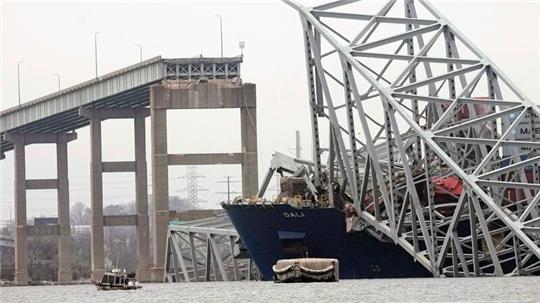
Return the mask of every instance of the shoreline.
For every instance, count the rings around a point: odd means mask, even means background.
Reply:
[[[65,283],[60,283],[56,281],[49,281],[45,280],[41,281],[30,281],[28,284],[24,285],[18,284],[14,281],[8,280],[0,280],[0,287],[15,287],[36,286],[53,286],[74,285],[87,285],[93,284],[91,280],[89,279],[83,279]]]

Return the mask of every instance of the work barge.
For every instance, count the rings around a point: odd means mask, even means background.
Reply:
[[[343,0],[311,7],[285,0],[299,14],[304,42],[313,154],[310,160],[290,159],[273,163],[258,190],[255,85],[241,82],[239,58],[152,59],[2,112],[0,116],[1,153],[14,149],[16,185],[16,280],[21,283],[27,283],[25,254],[27,237],[41,234],[58,235],[61,260],[59,279],[69,280],[69,205],[67,174],[65,167],[67,142],[76,139],[75,130],[90,124],[92,156],[92,271],[99,277],[103,272],[103,225],[136,225],[138,230],[138,275],[141,281],[151,278],[156,281],[192,281],[228,279],[247,280],[255,271],[250,261],[240,265],[233,255],[241,249],[237,234],[227,221],[227,228],[216,227],[213,221],[207,226],[169,224],[167,165],[242,163],[243,199],[236,204],[267,206],[279,203],[313,208],[316,201],[316,207],[353,208],[350,229],[367,231],[377,238],[390,240],[434,277],[460,277],[537,275],[540,271],[540,142],[536,139],[540,109],[495,64],[432,5],[424,0],[384,1],[374,14],[360,1]],[[170,108],[241,108],[242,154],[167,155],[165,110]],[[102,215],[102,172],[133,171],[137,177],[137,215],[112,218]],[[135,162],[102,162],[101,157],[101,120],[115,118],[134,118],[136,154]],[[26,225],[26,189],[58,189],[60,223],[45,232]],[[54,143],[58,149],[58,180],[26,180],[24,170],[24,146],[32,143]],[[152,134],[152,171],[155,212],[153,219],[155,226],[154,260],[150,263],[148,251],[148,216],[146,196],[146,167],[144,151],[144,119],[151,116]],[[269,202],[262,198],[275,170],[304,180],[310,196]],[[435,198],[442,193],[453,198],[442,201]],[[198,262],[198,256],[206,258],[206,263]],[[197,236],[200,244],[189,242]]]

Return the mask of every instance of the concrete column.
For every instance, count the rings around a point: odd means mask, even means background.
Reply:
[[[243,88],[245,101],[245,106],[241,107],[241,140],[243,157],[242,170],[242,195],[245,197],[255,196],[258,191],[258,170],[257,147],[257,127],[255,86],[247,86]]]
[[[255,85],[220,81],[200,83],[187,86],[180,80],[177,85],[165,83],[150,87],[150,103],[152,127],[152,169],[154,209],[154,239],[152,281],[163,281],[167,228],[169,218],[168,165],[211,164],[236,163],[242,164],[243,195],[247,197],[256,195],[258,188],[257,150],[256,103],[256,94]],[[241,108],[241,117],[242,153],[230,154],[208,154],[168,155],[167,150],[167,130],[166,109],[200,109],[223,108]]]
[[[25,164],[25,145],[24,140],[18,140],[14,145],[15,183],[15,264],[15,283],[23,285],[28,284],[28,273],[27,262],[28,258],[27,245],[27,222],[26,199],[26,187]]]
[[[167,235],[167,230],[169,218],[169,201],[168,178],[167,132],[167,126],[166,109],[162,108],[155,108],[159,105],[167,101],[162,87],[152,87],[151,92],[151,108],[152,138],[152,176],[154,207],[154,231],[152,281],[163,281],[165,254],[165,247]]]
[[[102,149],[101,126],[101,119],[97,111],[90,119],[91,155],[91,208],[92,212],[91,229],[91,268],[92,274],[91,279],[95,281],[101,280],[104,272],[104,246],[103,213],[103,191],[102,168]]]
[[[145,115],[139,112],[134,119],[134,131],[135,153],[136,170],[135,174],[136,180],[136,201],[137,223],[137,279],[144,282],[150,281],[150,268],[149,245],[149,227],[148,204],[147,164],[146,159],[145,136]]]
[[[28,283],[27,260],[28,260],[27,241],[29,236],[51,235],[58,236],[59,258],[58,280],[62,283],[71,282],[72,278],[71,271],[71,239],[69,215],[69,196],[67,162],[67,142],[77,138],[76,133],[28,133],[24,134],[8,133],[5,138],[14,144],[15,162],[15,209],[16,219],[15,242],[16,246],[15,253],[16,270],[15,275],[16,282],[23,285]],[[58,193],[58,228],[39,228],[27,225],[26,198],[26,190],[33,189],[56,189]],[[42,143],[53,143],[57,145],[57,179],[41,179],[27,180],[25,173],[25,146],[31,144],[39,144]]]
[[[104,108],[99,109],[81,108],[79,112],[81,116],[87,117],[90,121],[91,131],[91,143],[92,171],[91,175],[92,199],[92,280],[100,280],[104,272],[104,247],[103,230],[104,226],[121,226],[134,225],[137,229],[137,262],[136,273],[139,281],[150,281],[149,232],[148,199],[146,158],[145,141],[145,118],[149,113],[148,109]],[[108,172],[135,172],[136,180],[136,215],[103,217],[103,185],[102,174]],[[101,122],[106,119],[134,119],[135,161],[126,161],[102,162],[101,126]]]
[[[58,200],[58,222],[60,230],[60,235],[58,241],[58,262],[59,266],[58,271],[58,281],[61,283],[68,283],[72,281],[71,260],[71,241],[70,218],[69,188],[68,173],[68,165],[67,140],[58,140],[57,145],[57,170],[58,186],[57,190]]]

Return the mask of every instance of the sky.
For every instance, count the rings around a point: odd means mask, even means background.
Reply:
[[[310,133],[303,42],[298,13],[280,1],[114,1],[110,2],[72,1],[0,1],[0,42],[1,90],[0,111],[17,105],[17,62],[21,60],[21,99],[23,103],[55,91],[58,85],[55,73],[60,75],[62,89],[94,77],[94,33],[98,32],[98,74],[104,74],[138,62],[139,50],[136,44],[142,44],[144,60],[159,55],[165,58],[204,56],[220,56],[218,13],[223,19],[224,56],[239,56],[238,41],[246,41],[242,71],[243,81],[257,84],[258,122],[259,178],[261,182],[274,150],[294,155],[295,129],[302,133],[302,157],[310,155]],[[508,75],[524,93],[534,100],[540,100],[540,0],[520,1],[434,1],[433,4]],[[238,110],[169,111],[168,118],[169,153],[226,152],[240,152],[240,122]],[[78,129],[78,140],[69,143],[70,203],[81,202],[89,205],[90,155],[88,128]],[[128,161],[134,159],[132,121],[107,121],[103,122],[103,161]],[[240,181],[240,165],[199,166],[201,192],[201,207],[214,208],[227,196],[219,193],[226,190],[225,175]],[[29,145],[27,149],[27,178],[56,178],[55,148],[51,145]],[[128,173],[104,174],[104,205],[133,201],[135,197],[134,176]],[[9,151],[0,163],[0,222],[13,217],[13,153]],[[27,192],[28,216],[56,216],[56,192],[39,190]],[[170,194],[185,197],[185,167],[170,167],[169,172]],[[381,1],[367,1],[374,8],[380,7]],[[239,191],[241,187],[239,182],[231,184],[233,189]],[[149,121],[147,119],[147,142],[150,142]],[[151,164],[149,143],[147,149],[147,162]],[[314,1],[298,1],[310,6]]]

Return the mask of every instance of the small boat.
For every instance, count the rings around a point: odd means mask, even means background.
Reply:
[[[274,282],[278,283],[289,282],[337,282],[339,279],[339,262],[337,259],[325,258],[299,258],[295,259],[287,259],[279,260],[272,268],[274,273],[273,277]]]
[[[126,290],[142,288],[142,287],[136,279],[135,277],[135,273],[130,273],[126,274],[124,269],[122,274],[119,269],[113,269],[112,271],[104,274],[101,280],[95,284],[98,290]]]

